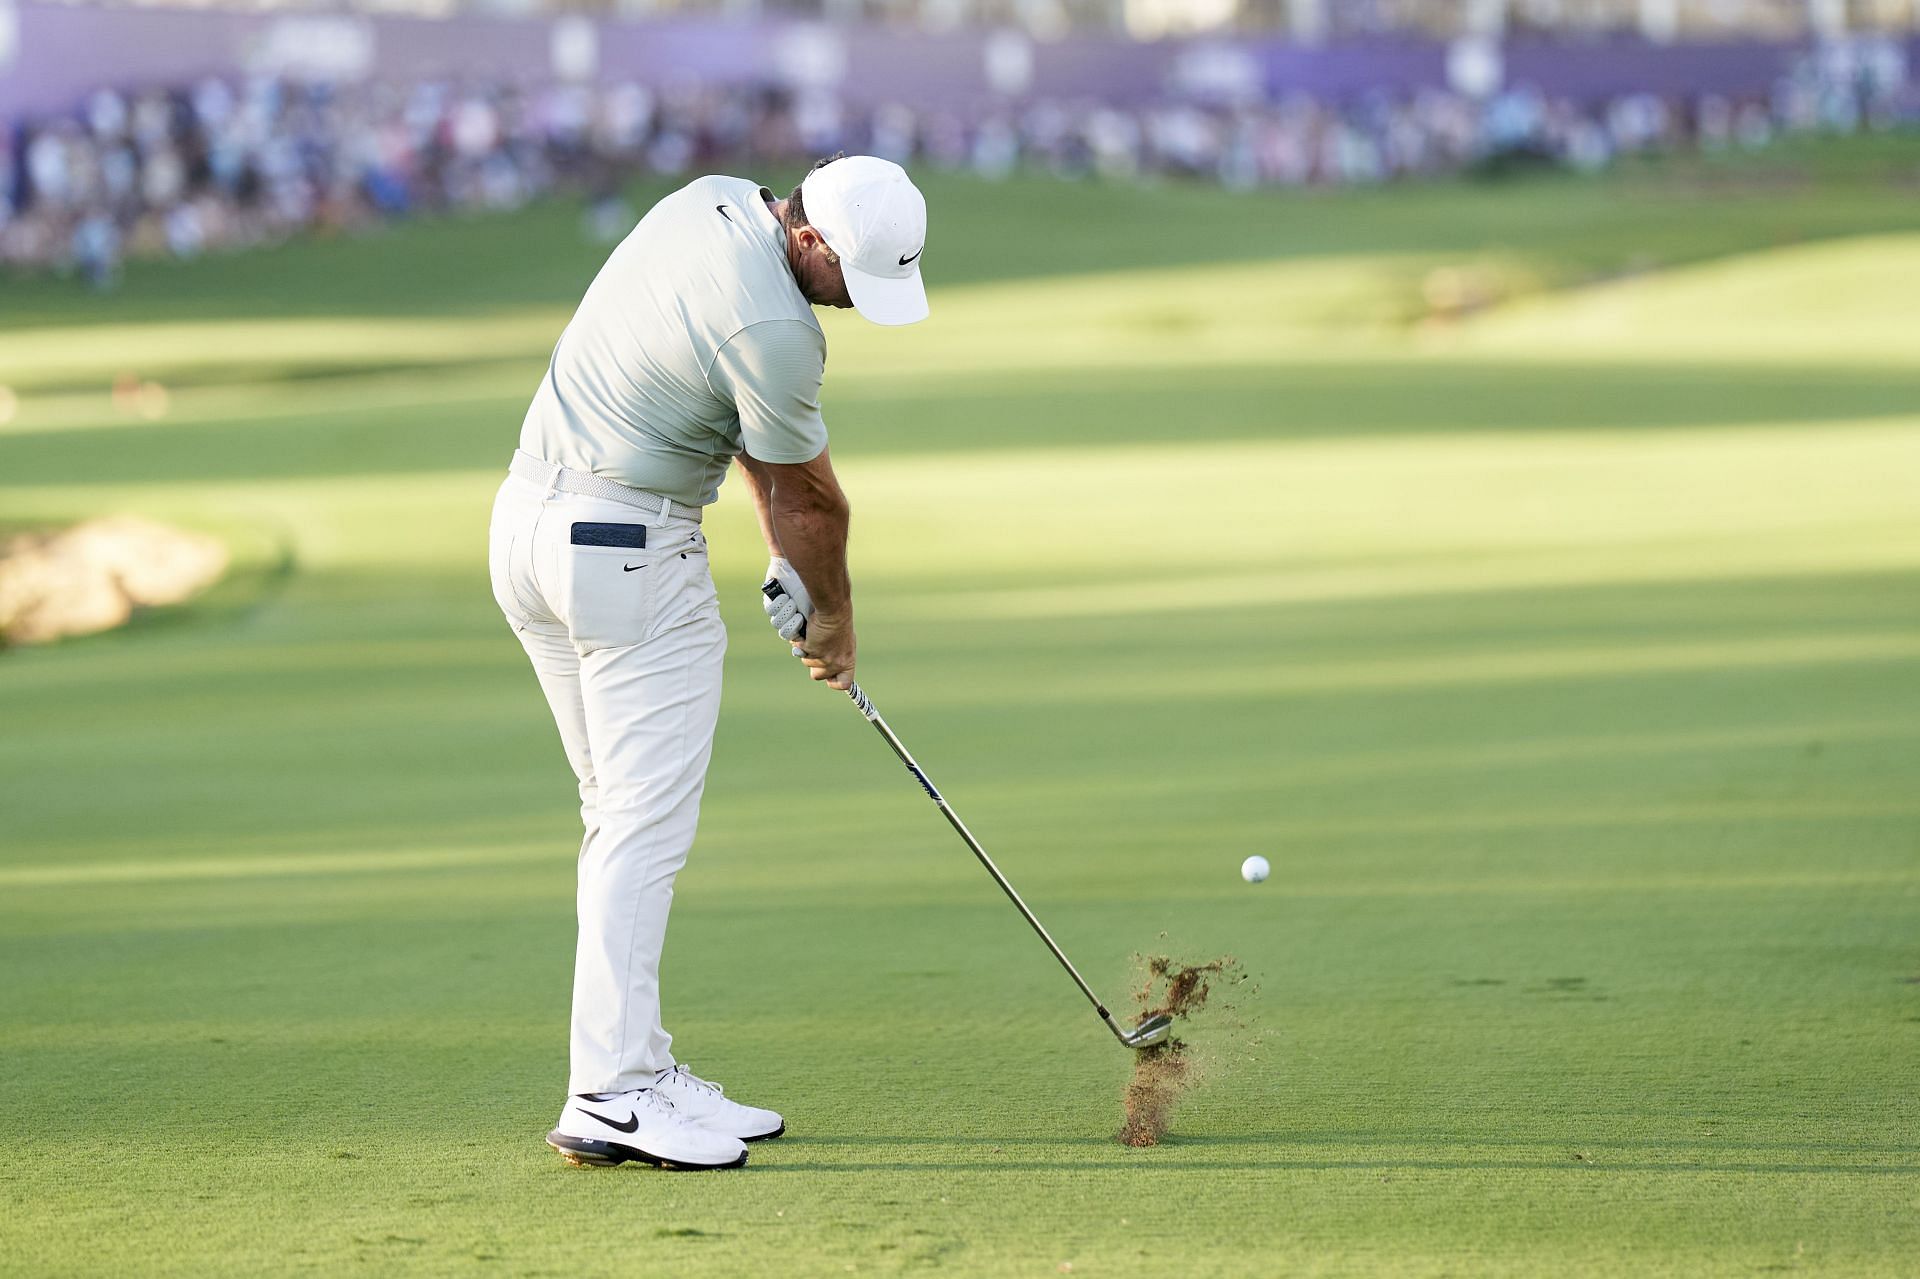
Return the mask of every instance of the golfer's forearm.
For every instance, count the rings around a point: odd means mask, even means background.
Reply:
[[[846,559],[846,550],[850,511],[843,495],[808,494],[805,501],[783,500],[781,490],[775,489],[770,506],[771,531],[787,560],[794,568],[812,598],[816,613],[838,620],[851,614],[851,590]]]
[[[736,458],[743,483],[752,499],[760,528],[770,554],[775,557],[783,557],[783,552],[775,529],[772,512],[773,479],[762,464],[743,453]]]

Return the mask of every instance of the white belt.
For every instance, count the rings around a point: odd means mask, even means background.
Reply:
[[[570,469],[535,457],[516,449],[510,467],[510,474],[553,491],[560,491],[600,498],[633,507],[663,520],[676,517],[699,523],[704,510],[698,506],[676,505],[669,499],[593,474]]]

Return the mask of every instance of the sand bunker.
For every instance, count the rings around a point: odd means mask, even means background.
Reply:
[[[1154,1146],[1166,1134],[1176,1102],[1199,1080],[1200,1072],[1177,1031],[1160,1045],[1136,1053],[1133,1074],[1123,1095],[1124,1123],[1117,1138],[1128,1147]],[[1144,978],[1136,993],[1141,1018],[1163,1013],[1174,1018],[1177,1026],[1205,1008],[1217,985],[1238,986],[1247,979],[1237,960],[1227,956],[1200,964],[1183,964],[1165,955],[1143,957]]]
[[[18,534],[0,541],[0,645],[43,643],[63,637],[96,633],[125,624],[138,610],[183,602],[212,585],[227,569],[230,554],[219,539],[135,517],[121,516],[89,521],[64,530]]]

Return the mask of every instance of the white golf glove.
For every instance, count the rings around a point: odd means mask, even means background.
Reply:
[[[805,634],[807,620],[814,612],[813,602],[800,578],[786,558],[776,557],[769,562],[766,579],[762,586],[763,606],[771,624],[783,640],[794,643]]]

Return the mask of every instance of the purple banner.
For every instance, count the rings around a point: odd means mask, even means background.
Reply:
[[[1504,50],[1507,83],[1541,88],[1575,101],[1592,101],[1630,91],[1680,96],[1712,93],[1733,97],[1763,95],[1810,46],[1803,44],[1779,44],[1748,41],[1723,43],[1658,46],[1639,41],[1618,40],[1571,46],[1535,40],[1510,43]]]
[[[94,88],[174,85],[204,76],[264,72],[332,80],[449,78],[500,83],[640,81],[654,86],[764,82],[825,90],[855,107],[901,102],[922,110],[970,111],[1040,98],[1131,105],[1171,95],[1218,101],[1278,100],[1297,93],[1338,102],[1373,92],[1445,87],[1460,74],[1456,48],[1402,40],[1373,40],[1310,48],[1275,39],[1137,42],[1091,34],[1040,43],[1011,32],[932,35],[889,28],[699,17],[635,21],[579,17],[427,19],[329,13],[254,13],[85,7],[0,0],[0,119],[70,111]],[[1765,94],[1806,45],[1750,43],[1658,46],[1631,39],[1565,44],[1522,38],[1479,57],[1483,88],[1528,84],[1580,100],[1624,92]]]

